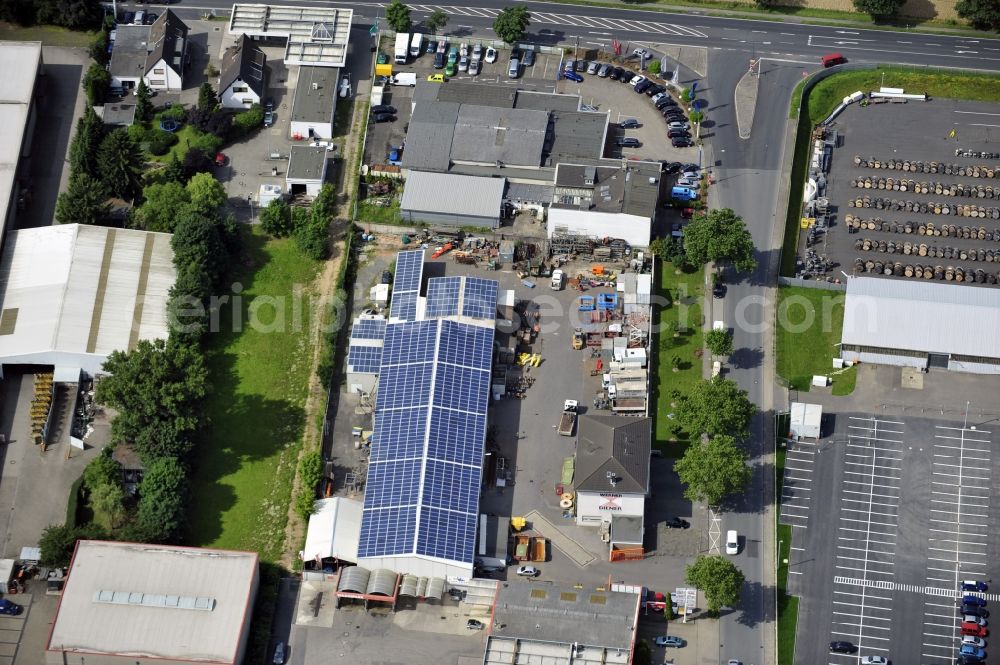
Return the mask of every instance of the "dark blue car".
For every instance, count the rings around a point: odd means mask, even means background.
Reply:
[[[583,81],[583,77],[575,72],[571,71],[565,71],[563,74],[564,78],[578,83]]]
[[[983,607],[987,605],[987,601],[979,596],[971,595],[965,595],[962,600],[962,603],[965,604],[979,606]]]
[[[962,582],[961,587],[962,591],[985,592],[988,590],[988,585],[982,581],[974,580],[966,580]]]

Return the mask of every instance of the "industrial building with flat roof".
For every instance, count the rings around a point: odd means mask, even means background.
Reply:
[[[150,660],[162,665],[200,663],[235,665],[243,663],[254,602],[259,582],[257,553],[160,545],[78,540],[46,647],[45,662],[49,665],[65,665],[70,662],[132,665]]]
[[[13,227],[21,192],[24,187],[21,177],[27,161],[21,158],[31,155],[31,146],[36,117],[34,104],[37,80],[43,71],[42,46],[40,42],[5,42],[0,42],[0,68],[4,73],[4,80],[0,90],[0,225],[0,247],[7,229]]]
[[[337,100],[337,87],[341,69],[326,67],[300,67],[293,98],[290,120],[290,137],[296,139],[324,138],[329,139],[333,137],[334,119]]]
[[[632,661],[632,650],[635,643],[640,605],[640,593],[603,591],[519,582],[508,582],[499,584],[493,616],[493,626],[485,647],[484,665],[509,665],[513,663],[543,663],[551,665],[597,664],[626,665]]]
[[[927,369],[933,367],[982,374],[1000,374],[1000,336],[994,332],[1000,328],[1000,291],[987,287],[875,277],[851,277],[848,281],[842,333],[841,356],[844,360]]]
[[[295,65],[339,68],[345,66],[353,10],[345,8],[316,7],[273,6],[265,4],[233,4],[228,30],[230,35],[246,35],[257,39],[286,38],[284,62],[288,66]]]
[[[167,301],[176,277],[169,234],[72,224],[18,230],[10,233],[0,261],[0,360],[1,365],[21,364],[46,365],[76,369],[95,375],[113,350],[132,350],[140,339],[164,339],[168,337]]]
[[[497,228],[502,213],[506,179],[417,171],[412,171],[405,183],[400,209],[403,220],[409,223],[423,223],[465,227]],[[446,191],[448,196],[441,196]]]

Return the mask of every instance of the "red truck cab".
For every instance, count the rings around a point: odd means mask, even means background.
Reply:
[[[846,58],[841,53],[832,53],[824,56],[820,59],[825,69],[836,65],[843,64],[847,62]]]

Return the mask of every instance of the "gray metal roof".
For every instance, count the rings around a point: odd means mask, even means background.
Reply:
[[[452,160],[479,163],[499,162],[516,166],[541,166],[542,149],[548,123],[548,113],[541,111],[511,109],[463,104],[460,109],[454,132],[451,154]]]
[[[290,149],[289,164],[286,176],[286,180],[315,180],[322,181],[325,177],[325,173],[329,154],[325,147],[318,147],[294,145]]]
[[[147,45],[150,35],[150,26],[144,25],[121,25],[116,28],[116,40],[113,47],[109,70],[113,77],[124,78],[140,78],[145,74],[148,51]]]
[[[579,95],[562,94],[539,91],[518,90],[514,108],[550,111],[575,111],[579,109],[581,99]]]
[[[579,417],[576,457],[576,490],[581,491],[611,491],[644,494],[648,491],[651,439],[651,420],[647,418],[638,418],[602,415],[583,415]],[[613,488],[608,478],[608,471],[615,474],[616,482]]]
[[[232,10],[228,30],[230,35],[247,34],[255,37],[274,38],[286,38],[284,61],[286,65],[312,65],[326,67],[343,67],[345,63],[353,10],[341,8],[278,6],[262,4],[234,4]]]
[[[496,602],[491,635],[498,637],[521,638],[566,644],[578,643],[585,645],[620,648],[627,652],[631,645],[634,625],[639,603],[639,593],[597,591],[590,588],[576,588],[513,581],[500,584]]]
[[[658,163],[651,162],[629,161],[625,170],[621,169],[619,160],[605,160],[606,164],[614,162],[614,166],[597,166],[593,164],[560,163],[556,169],[553,206],[559,208],[581,208],[605,212],[618,212],[650,218],[655,214],[662,174]]]
[[[532,184],[520,182],[509,182],[505,199],[512,201],[517,201],[543,203],[552,202],[553,187],[550,185]]]
[[[995,333],[1000,327],[1000,289],[984,286],[972,286],[886,278],[853,277],[848,280],[843,326],[842,343],[847,344],[934,353],[1000,358],[1000,335]]]
[[[412,171],[406,181],[400,207],[402,211],[420,212],[498,218],[500,213],[506,180],[502,178],[489,178],[420,171]]]
[[[183,77],[184,65],[184,58],[188,33],[188,26],[182,21],[170,9],[166,9],[149,28],[149,54],[146,60],[146,71],[150,70],[161,59],[176,72]]]
[[[545,150],[546,163],[555,164],[563,161],[581,158],[595,159],[601,157],[604,146],[609,112],[599,113],[568,111],[556,111],[551,114],[551,120]]]
[[[115,126],[128,126],[134,123],[135,109],[135,105],[132,101],[127,99],[120,102],[111,102],[104,105],[102,118],[104,125]]]
[[[403,169],[421,169],[445,171],[449,167],[452,142],[460,107],[459,103],[449,102],[420,102],[415,107],[409,123],[403,157]]]
[[[299,69],[291,113],[291,120],[295,121],[315,123],[322,122],[332,122],[335,111],[340,72],[340,68],[304,66]]]
[[[266,62],[266,57],[264,53],[247,35],[243,34],[238,37],[235,44],[226,49],[223,55],[218,91],[220,95],[236,81],[242,81],[260,97],[264,98],[264,82]]]
[[[439,89],[435,100],[442,101],[458,102],[464,104],[502,108],[513,108],[515,104],[515,99],[518,93],[516,89],[509,86],[457,81],[449,81],[447,85],[433,84]]]

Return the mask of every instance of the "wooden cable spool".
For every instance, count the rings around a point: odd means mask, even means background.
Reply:
[[[904,267],[904,269],[903,273],[905,277],[913,277],[914,271],[912,266],[908,265]]]
[[[905,223],[904,229],[904,233],[907,234],[911,234],[913,231],[913,223],[909,221]]]
[[[913,247],[911,242],[908,241],[903,243],[903,251],[904,255],[912,255]]]
[[[917,228],[917,234],[922,236],[927,234],[926,233],[926,225],[922,224],[920,224]]]

